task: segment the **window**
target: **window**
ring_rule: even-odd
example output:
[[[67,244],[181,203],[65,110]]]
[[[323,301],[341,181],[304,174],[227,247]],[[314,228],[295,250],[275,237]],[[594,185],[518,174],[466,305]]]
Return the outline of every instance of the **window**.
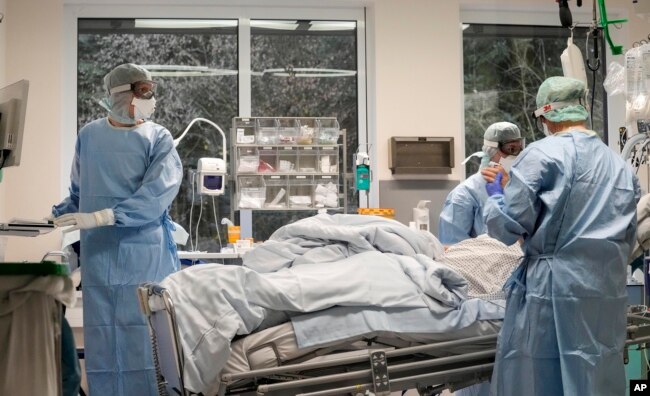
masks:
[[[252,116],[278,116],[337,117],[342,129],[346,129],[348,154],[354,152],[358,146],[358,134],[356,32],[356,22],[335,21],[284,21],[252,20],[251,24]],[[272,232],[284,224],[313,215],[314,211],[289,211],[285,212],[255,212],[253,219],[254,239],[259,240],[267,239]],[[357,206],[354,202],[354,191],[348,190],[348,211],[355,213]],[[351,172],[351,165],[349,160],[347,172]]]
[[[467,156],[482,149],[484,132],[490,124],[500,121],[508,121],[518,125],[528,144],[543,137],[543,133],[536,130],[531,114],[536,108],[535,99],[538,87],[548,77],[562,75],[560,55],[566,46],[569,30],[557,27],[470,24],[464,26],[463,37],[465,111],[465,152]],[[606,139],[607,135],[606,108],[606,95],[602,84],[605,73],[605,49],[603,45],[598,50],[601,59],[598,69],[594,72],[586,68],[590,91],[589,102],[593,119],[593,129]],[[586,49],[587,28],[575,28],[574,33],[574,42],[580,49],[585,59],[592,59],[591,66],[596,66],[593,54],[592,40],[589,40],[589,58]],[[469,160],[466,165],[466,174],[470,175],[476,172],[479,166],[479,160]]]
[[[153,120],[170,130],[174,138],[178,138],[193,118],[201,117],[216,122],[226,134],[229,152],[232,118],[238,116],[318,116],[337,117],[341,127],[347,130],[347,153],[356,151],[359,140],[357,21],[250,20],[250,43],[242,43],[239,35],[240,19],[112,19],[78,18],[77,123],[78,129],[90,120],[105,116],[105,111],[96,103],[104,96],[102,76],[121,63],[135,63],[148,67],[158,84],[156,94],[158,105]],[[180,191],[171,208],[171,217],[191,234],[187,249],[217,251],[227,240],[220,220],[231,215],[231,188],[227,185],[225,194],[216,198],[199,196],[191,181],[199,158],[221,156],[221,135],[211,126],[200,122],[195,124],[177,147],[185,172]],[[254,213],[253,235],[256,240],[265,240],[279,226],[316,213],[312,210]],[[251,92],[242,92],[240,69],[242,63],[251,65]],[[348,197],[349,212],[357,211],[351,190]],[[241,108],[251,108],[251,114],[242,114]],[[241,48],[251,48],[248,54],[240,53]]]

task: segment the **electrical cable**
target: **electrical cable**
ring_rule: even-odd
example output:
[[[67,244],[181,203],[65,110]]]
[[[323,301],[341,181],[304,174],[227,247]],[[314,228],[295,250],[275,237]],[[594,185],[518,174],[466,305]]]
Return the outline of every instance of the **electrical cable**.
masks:
[[[592,85],[591,94],[590,113],[590,119],[591,127],[593,130],[594,126],[593,116],[594,114],[594,106],[596,90],[596,71],[592,71]]]
[[[212,204],[214,217],[216,232],[217,230],[217,238],[219,245],[219,249],[220,253],[223,248],[221,240],[220,231],[220,229],[218,219],[220,217],[218,214],[218,205],[215,206],[215,198],[216,197],[212,196]],[[225,264],[225,260],[223,258],[220,263]]]
[[[200,205],[199,214],[196,225],[195,230],[196,228],[196,249],[194,250],[198,251],[199,247],[199,229],[200,221],[202,216],[203,202],[203,195],[199,193],[200,201]]]
[[[193,210],[195,199],[194,195],[195,187],[195,173],[191,173],[190,182],[191,191],[192,191],[190,207],[189,226],[190,247],[192,251],[195,251],[192,233],[192,226]]]

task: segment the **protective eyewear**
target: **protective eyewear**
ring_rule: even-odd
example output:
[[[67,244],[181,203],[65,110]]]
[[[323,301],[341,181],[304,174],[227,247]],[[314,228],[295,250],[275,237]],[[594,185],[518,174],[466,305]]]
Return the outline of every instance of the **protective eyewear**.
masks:
[[[143,99],[150,99],[155,96],[156,83],[149,81],[139,81],[134,83],[121,85],[113,88],[110,91],[111,94],[121,92],[131,91],[136,98]]]
[[[525,148],[525,138],[517,139],[498,143],[498,149],[502,152],[509,155],[516,156]]]

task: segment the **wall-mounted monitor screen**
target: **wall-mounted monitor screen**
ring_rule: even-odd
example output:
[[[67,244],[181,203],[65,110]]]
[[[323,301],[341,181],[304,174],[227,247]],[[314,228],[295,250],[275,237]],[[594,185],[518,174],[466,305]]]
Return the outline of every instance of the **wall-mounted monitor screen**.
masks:
[[[27,80],[22,80],[0,89],[0,169],[9,166],[18,166],[20,162],[27,102],[29,83]]]

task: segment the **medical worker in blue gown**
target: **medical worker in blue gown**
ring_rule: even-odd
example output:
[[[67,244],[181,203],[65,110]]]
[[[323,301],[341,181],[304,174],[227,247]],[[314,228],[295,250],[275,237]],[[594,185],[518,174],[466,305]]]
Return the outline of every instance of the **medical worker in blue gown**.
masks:
[[[136,287],[144,281],[160,281],[180,267],[172,236],[172,224],[167,211],[181,185],[182,167],[169,130],[148,120],[155,107],[154,84],[148,71],[134,64],[119,65],[104,77],[104,86],[109,96],[100,103],[108,110],[108,116],[89,123],[79,131],[71,174],[70,196],[52,208],[55,225],[81,229],[81,248],[84,319],[85,368],[91,395],[156,395],[152,354],[146,322],[138,307]]]
[[[438,238],[443,245],[450,245],[486,233],[486,228],[483,218],[483,207],[488,197],[485,189],[486,179],[479,171],[457,186],[448,194],[439,218],[439,227]],[[519,129],[516,125],[509,122],[498,122],[489,126],[484,133],[484,143],[481,152],[475,153],[469,157],[477,155],[481,157],[480,171],[486,168],[492,163],[500,164],[507,173],[518,155],[524,147],[524,142]]]
[[[625,395],[625,380],[623,350],[626,333],[626,263],[634,242],[636,230],[636,203],[640,196],[638,181],[631,169],[618,155],[604,144],[596,133],[585,128],[588,113],[583,104],[586,86],[581,81],[564,77],[551,77],[542,83],[537,94],[535,116],[541,124],[547,137],[530,145],[521,153],[511,169],[509,182],[502,188],[500,173],[486,186],[489,196],[484,212],[489,235],[509,245],[521,239],[525,257],[505,286],[508,293],[505,319],[499,336],[495,366],[492,379],[492,392],[496,395],[530,396]]]

